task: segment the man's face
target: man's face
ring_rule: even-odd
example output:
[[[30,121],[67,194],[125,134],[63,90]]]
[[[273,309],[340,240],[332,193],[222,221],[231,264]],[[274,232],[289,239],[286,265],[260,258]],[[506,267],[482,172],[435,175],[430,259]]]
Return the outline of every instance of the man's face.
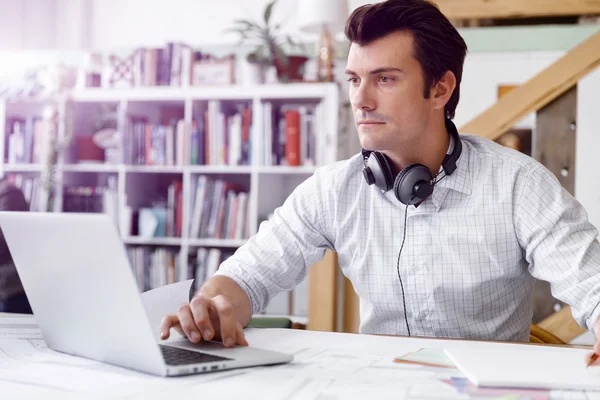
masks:
[[[347,77],[349,81],[349,95],[362,148],[367,150],[396,151],[404,147],[410,148],[422,139],[422,135],[427,128],[433,108],[429,99],[424,99],[424,79],[421,66],[414,56],[412,33],[402,31],[390,34],[364,46],[352,43],[350,47],[347,63]]]

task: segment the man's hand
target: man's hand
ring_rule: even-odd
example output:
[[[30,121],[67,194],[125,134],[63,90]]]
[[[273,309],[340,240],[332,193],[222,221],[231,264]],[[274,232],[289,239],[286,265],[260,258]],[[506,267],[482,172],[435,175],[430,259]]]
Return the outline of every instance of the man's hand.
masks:
[[[591,353],[587,355],[585,360],[586,364],[586,365],[590,362],[591,358],[594,354],[600,355],[600,318],[595,324],[594,328],[594,332],[595,332],[597,337],[596,342],[594,346],[594,353]],[[598,358],[590,365],[595,366],[596,366],[600,365],[600,358]]]
[[[231,347],[235,344],[245,346],[249,346],[245,338],[242,326],[235,316],[233,307],[225,297],[219,295],[214,297],[208,297],[202,294],[197,293],[189,304],[185,304],[179,307],[177,314],[167,316],[163,318],[160,329],[161,339],[165,340],[169,337],[171,328],[175,328],[179,333],[187,337],[191,342],[196,343],[205,340],[217,339],[222,341],[226,347]]]

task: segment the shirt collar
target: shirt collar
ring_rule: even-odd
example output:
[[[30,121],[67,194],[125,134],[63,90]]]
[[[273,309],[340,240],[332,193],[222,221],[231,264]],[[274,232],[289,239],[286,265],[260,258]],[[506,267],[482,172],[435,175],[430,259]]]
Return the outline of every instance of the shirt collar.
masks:
[[[469,194],[471,193],[471,180],[468,172],[469,166],[469,156],[470,150],[468,145],[462,140],[462,150],[457,162],[457,167],[453,174],[444,177],[443,178],[444,172],[440,172],[440,177],[443,177],[434,187],[434,195],[437,188],[445,188],[457,191],[462,193]],[[450,152],[453,147],[453,139],[451,139],[448,152]],[[443,171],[442,167],[439,171]]]

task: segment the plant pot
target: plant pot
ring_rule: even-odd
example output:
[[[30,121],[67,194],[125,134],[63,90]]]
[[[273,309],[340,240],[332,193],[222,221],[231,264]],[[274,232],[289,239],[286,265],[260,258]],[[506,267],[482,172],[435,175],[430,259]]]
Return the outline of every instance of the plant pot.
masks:
[[[253,63],[248,62],[247,60],[242,60],[241,66],[242,82],[246,85],[250,85],[263,84],[265,81],[265,67],[259,64]]]
[[[278,79],[283,82],[302,81],[304,72],[304,64],[308,61],[308,57],[304,56],[293,55],[287,57],[287,62],[278,58],[275,59],[274,62],[276,68]]]

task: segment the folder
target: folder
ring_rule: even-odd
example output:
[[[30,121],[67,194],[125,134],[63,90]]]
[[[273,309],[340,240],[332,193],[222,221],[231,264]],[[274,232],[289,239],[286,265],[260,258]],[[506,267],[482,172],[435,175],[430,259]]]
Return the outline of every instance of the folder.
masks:
[[[561,390],[600,390],[600,367],[591,367],[586,369],[585,356],[594,350],[588,349],[563,347],[508,344],[491,349],[482,349],[474,347],[464,348],[445,348],[445,352],[459,370],[475,385],[482,387],[520,388],[552,389]]]

